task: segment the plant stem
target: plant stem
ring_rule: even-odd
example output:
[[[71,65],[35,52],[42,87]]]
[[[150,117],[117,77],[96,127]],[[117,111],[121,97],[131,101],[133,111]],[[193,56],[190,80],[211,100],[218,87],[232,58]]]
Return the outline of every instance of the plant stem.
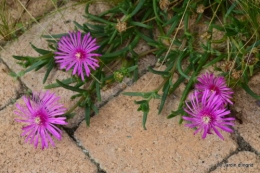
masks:
[[[138,55],[138,58],[142,57],[146,55],[155,51],[159,50],[159,48],[154,48],[156,49],[153,49],[143,52]]]
[[[77,108],[81,101],[82,102],[85,98],[83,95],[78,102],[65,113],[65,115],[69,115],[71,113]]]
[[[49,53],[48,53],[44,55],[37,58],[38,59],[46,59],[54,56],[54,54],[55,53],[51,52]]]
[[[172,76],[176,68],[177,61],[175,61],[173,66],[169,73],[172,74],[170,76],[164,79],[164,81],[154,90],[158,92],[164,85]]]
[[[243,54],[243,52],[241,52],[241,47],[240,49],[239,45],[234,38],[231,37],[231,42],[235,45],[239,52],[239,53]]]

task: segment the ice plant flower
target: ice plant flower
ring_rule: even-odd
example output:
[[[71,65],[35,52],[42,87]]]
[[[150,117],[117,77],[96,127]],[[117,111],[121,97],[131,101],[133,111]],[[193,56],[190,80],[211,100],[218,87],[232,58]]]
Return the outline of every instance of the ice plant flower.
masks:
[[[84,80],[84,75],[85,73],[88,78],[90,74],[90,68],[94,70],[98,67],[99,67],[98,62],[99,61],[93,57],[102,55],[96,53],[92,53],[100,47],[96,44],[96,39],[93,39],[90,35],[90,33],[84,35],[79,31],[77,32],[69,33],[69,35],[65,36],[62,37],[58,43],[58,50],[59,51],[55,52],[55,57],[56,63],[60,64],[60,69],[66,69],[66,71],[73,69],[72,75],[73,74],[74,76],[77,72],[77,75],[81,77],[82,80]]]
[[[234,131],[228,126],[234,126],[234,125],[233,121],[236,119],[232,117],[226,117],[226,115],[230,114],[230,111],[225,109],[222,105],[223,104],[221,100],[220,95],[217,95],[215,91],[213,93],[209,90],[205,90],[203,93],[202,98],[197,92],[199,91],[194,91],[194,92],[190,97],[190,101],[186,103],[187,108],[183,109],[191,116],[183,116],[183,120],[190,121],[190,124],[185,125],[191,128],[197,128],[193,134],[197,134],[199,131],[203,132],[202,137],[203,139],[206,138],[207,134],[212,134],[212,130],[222,139],[224,139],[218,129],[220,129],[230,133]]]
[[[211,73],[207,73],[198,78],[198,82],[195,86],[195,90],[196,88],[198,90],[200,95],[206,90],[214,92],[216,92],[216,95],[220,96],[221,101],[225,104],[228,103],[233,104],[230,99],[232,98],[233,91],[227,85],[225,80],[223,76],[216,77]]]
[[[55,137],[60,141],[62,137],[62,131],[55,125],[64,125],[68,124],[65,122],[66,118],[62,116],[66,110],[62,104],[58,102],[60,98],[56,96],[48,91],[44,92],[33,92],[32,97],[23,96],[23,100],[25,103],[25,105],[16,104],[17,110],[14,111],[15,114],[19,116],[19,120],[17,117],[16,121],[28,124],[22,128],[23,131],[21,135],[26,137],[24,142],[29,142],[37,148],[39,139],[41,143],[42,149],[47,148],[49,141],[52,146],[55,146],[54,142],[51,135]]]

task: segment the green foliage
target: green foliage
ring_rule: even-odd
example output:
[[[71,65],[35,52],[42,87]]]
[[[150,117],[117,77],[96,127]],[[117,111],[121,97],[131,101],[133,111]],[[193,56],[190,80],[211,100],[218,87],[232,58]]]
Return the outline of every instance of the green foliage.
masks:
[[[148,67],[150,72],[163,78],[163,82],[156,87],[153,91],[147,92],[124,92],[123,94],[129,96],[142,97],[142,100],[134,102],[139,105],[138,110],[143,112],[143,128],[146,129],[146,123],[149,110],[149,102],[153,99],[160,99],[160,104],[158,110],[158,114],[162,111],[167,98],[171,94],[183,83],[185,87],[180,99],[178,109],[172,111],[168,118],[186,114],[183,109],[184,103],[198,76],[202,70],[211,66],[220,71],[222,75],[226,77],[229,86],[233,88],[238,87],[242,87],[255,98],[260,99],[247,85],[249,78],[259,71],[259,47],[260,43],[259,36],[259,23],[260,13],[259,6],[253,1],[202,1],[198,0],[194,1],[189,0],[171,1],[166,8],[160,0],[137,0],[133,1],[123,0],[112,8],[98,15],[89,14],[89,3],[87,3],[84,16],[88,19],[88,23],[80,24],[74,21],[76,28],[86,33],[90,32],[92,36],[96,38],[100,47],[98,53],[103,55],[99,58],[100,64],[100,68],[92,73],[91,77],[82,82],[79,77],[75,76],[49,85],[44,88],[62,87],[77,92],[71,99],[78,99],[77,103],[65,114],[70,117],[73,110],[78,106],[85,108],[85,113],[86,123],[89,127],[90,121],[90,116],[92,112],[98,113],[98,109],[94,105],[95,101],[101,101],[101,97],[100,90],[105,86],[115,82],[122,82],[125,77],[132,77],[135,81],[138,76],[138,63],[140,59],[148,54],[154,54],[160,63],[166,67],[161,70]],[[36,57],[28,57],[14,56],[26,70],[18,75],[19,76],[32,70],[38,70],[44,66],[46,69],[46,73],[43,83],[47,80],[48,75],[55,66],[54,58],[53,57],[57,41],[67,33],[63,34],[48,36],[44,36],[50,44],[51,51],[39,49],[32,45],[32,47],[42,56]],[[140,40],[145,41],[151,48],[151,50],[139,53],[134,50]],[[118,70],[112,69],[112,73],[105,73],[104,68],[115,65],[119,66]],[[174,81],[174,74],[178,74],[178,78]],[[163,94],[158,94],[160,90]]]
[[[136,104],[140,105],[138,109],[136,110],[138,111],[142,111],[143,113],[143,119],[142,124],[144,129],[146,130],[146,126],[147,116],[149,112],[149,101],[152,99],[159,99],[162,97],[156,92],[158,91],[154,91],[150,92],[124,92],[123,95],[132,96],[137,96],[142,97],[145,99],[140,101],[135,101],[135,105]]]

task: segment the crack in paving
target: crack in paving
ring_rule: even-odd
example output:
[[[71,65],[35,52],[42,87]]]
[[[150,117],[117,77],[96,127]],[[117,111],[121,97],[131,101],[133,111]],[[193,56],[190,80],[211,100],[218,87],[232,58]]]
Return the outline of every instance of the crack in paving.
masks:
[[[115,93],[116,94],[111,95],[108,99],[98,106],[98,109],[100,109],[108,103],[109,101],[118,96],[126,89],[124,88],[120,89]],[[83,121],[85,121],[85,119],[81,120],[75,127],[69,128],[67,129],[71,129],[69,131],[70,134],[74,135],[74,133]],[[131,81],[127,83],[127,86],[130,86],[134,83]],[[95,112],[92,112],[90,116],[91,118],[95,116]]]
[[[10,99],[10,101],[2,107],[0,107],[0,111],[4,110],[4,109],[13,104],[19,99],[22,97],[21,95],[16,92],[16,97],[12,99]]]
[[[0,111],[3,110],[10,105],[13,104],[24,95],[25,91],[29,89],[23,82],[20,78],[16,78],[18,79],[14,79],[17,80],[19,82],[20,86],[19,90],[15,91],[15,97],[10,99],[10,101],[2,107],[0,107]],[[14,72],[5,62],[0,56],[0,63],[4,64],[7,68],[9,72],[10,74],[10,72]]]
[[[96,173],[106,173],[106,171],[101,168],[99,163],[93,159],[90,155],[88,150],[87,150],[81,145],[80,141],[75,138],[74,135],[74,130],[72,134],[71,129],[72,128],[67,128],[63,127],[64,130],[68,135],[75,143],[77,147],[79,147],[82,151],[88,158],[97,168],[98,172]]]
[[[68,135],[82,151],[88,158],[97,168],[98,169],[98,173],[106,173],[106,171],[101,168],[99,163],[93,159],[90,155],[88,150],[87,150],[82,146],[81,142],[74,137],[74,134],[75,132],[83,121],[85,121],[85,119],[84,119],[78,123],[75,127],[69,128],[63,127],[64,130]],[[125,88],[119,89],[117,92],[109,97],[108,98],[108,99],[101,104],[99,105],[98,109],[99,109],[106,105],[108,102],[122,93],[127,87]],[[128,87],[132,85],[134,83],[133,80],[131,80],[126,83],[126,84]],[[91,117],[94,117],[95,115],[94,111],[92,114],[91,112]],[[146,72],[141,75],[144,75],[147,71],[146,69]]]
[[[224,164],[228,163],[228,159],[234,155],[238,154],[239,152],[246,151],[251,152],[257,155],[258,157],[260,154],[260,153],[255,150],[249,143],[244,140],[242,136],[241,136],[237,130],[234,130],[234,132],[231,137],[238,144],[238,147],[234,152],[230,153],[230,155],[225,158],[220,162],[211,167],[208,172],[209,173],[213,172],[215,170],[223,164]]]
[[[21,92],[18,94],[24,94],[24,91],[29,89],[26,85],[21,79],[20,77],[16,79],[20,84],[21,86]],[[9,71],[10,72],[14,72],[7,64],[0,56],[0,63],[2,63],[6,66]]]
[[[9,102],[2,107],[0,107],[0,111],[5,109],[7,107],[13,104],[18,100],[22,98],[26,93],[26,91],[30,91],[30,90],[26,85],[25,86],[23,82],[21,82],[21,89],[18,91],[16,91],[15,98],[11,99],[10,100]],[[18,79],[19,81],[21,80],[19,79]]]

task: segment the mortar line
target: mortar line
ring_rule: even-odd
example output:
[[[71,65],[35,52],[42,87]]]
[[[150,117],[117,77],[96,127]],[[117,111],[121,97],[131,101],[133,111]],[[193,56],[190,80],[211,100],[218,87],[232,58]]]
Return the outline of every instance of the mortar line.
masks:
[[[260,153],[251,146],[250,143],[246,142],[242,136],[241,136],[237,130],[234,130],[234,134],[233,135],[235,139],[232,140],[235,140],[238,146],[238,148],[234,151],[231,153],[221,161],[218,163],[214,165],[209,169],[208,173],[210,173],[214,171],[224,163],[228,163],[228,159],[234,155],[238,154],[240,152],[247,151],[253,153],[258,156],[260,155]]]
[[[29,89],[31,88],[27,87],[27,85],[22,81],[20,77],[17,78],[17,79],[20,83],[22,88],[20,89]],[[6,62],[0,57],[0,62],[1,62],[7,67],[10,72],[16,72],[11,68],[10,68]],[[23,93],[25,92],[20,92]]]
[[[25,85],[25,83],[19,78],[13,80],[17,80],[17,82],[18,82],[20,86],[18,91],[16,91],[15,96],[16,97],[12,99],[11,97],[10,100],[10,101],[1,108],[0,107],[0,111],[3,110],[10,105],[13,104],[24,95],[25,91],[26,90],[30,89]],[[9,72],[14,72],[6,63],[0,56],[0,63],[4,64],[7,68]],[[9,75],[9,74],[10,73],[6,74]],[[10,76],[10,77],[14,78],[11,76]]]
[[[16,92],[16,97],[12,99],[10,99],[10,101],[2,107],[1,106],[0,111],[4,110],[4,109],[13,104],[19,99],[22,97],[22,94],[20,94]]]
[[[98,173],[105,173],[107,172],[100,167],[100,163],[98,163],[94,158],[93,159],[89,153],[89,151],[84,148],[81,144],[79,140],[78,140],[74,137],[74,133],[73,135],[68,132],[67,133],[67,129],[63,127],[62,127],[63,129],[71,139],[76,145],[87,157],[91,162],[92,163],[97,167]]]

